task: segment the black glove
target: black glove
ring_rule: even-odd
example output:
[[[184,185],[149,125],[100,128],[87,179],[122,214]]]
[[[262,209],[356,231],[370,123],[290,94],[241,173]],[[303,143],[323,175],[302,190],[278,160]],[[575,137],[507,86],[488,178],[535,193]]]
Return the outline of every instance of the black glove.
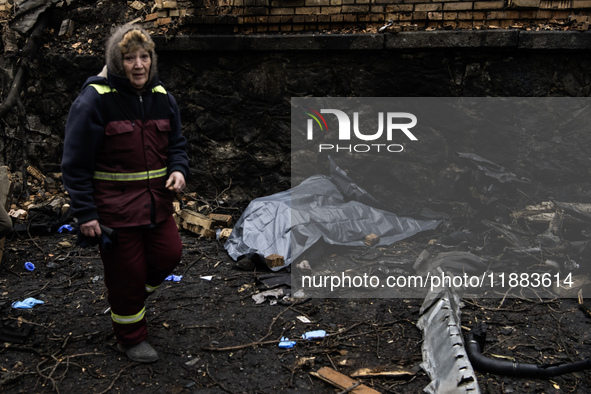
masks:
[[[101,237],[89,237],[84,235],[78,230],[76,244],[85,247],[91,247],[95,246],[100,243],[101,248],[108,253],[118,246],[118,235],[116,231],[106,226],[98,224],[101,230]]]

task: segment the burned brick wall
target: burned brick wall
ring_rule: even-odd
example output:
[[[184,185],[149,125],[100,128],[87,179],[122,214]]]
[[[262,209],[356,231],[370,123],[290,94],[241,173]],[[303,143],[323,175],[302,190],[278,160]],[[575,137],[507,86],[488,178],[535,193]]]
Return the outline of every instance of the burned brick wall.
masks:
[[[181,108],[184,133],[188,139],[192,170],[190,188],[209,198],[219,196],[222,191],[237,204],[290,188],[290,98],[308,96],[409,97],[484,97],[488,96],[521,97],[588,97],[591,87],[591,53],[584,49],[526,49],[509,46],[483,47],[447,47],[434,45],[411,49],[382,47],[362,44],[348,36],[325,43],[322,37],[307,37],[306,45],[275,39],[245,42],[240,38],[201,37],[186,38],[192,43],[158,41],[160,76],[168,90],[174,94]],[[471,134],[465,136],[460,128],[455,135],[442,135],[424,145],[420,156],[399,156],[395,160],[396,171],[391,174],[391,188],[370,190],[395,207],[409,209],[423,201],[447,200],[457,198],[450,185],[464,165],[455,156],[456,151],[475,153],[534,181],[523,192],[536,201],[552,197],[572,201],[586,199],[589,175],[587,146],[591,146],[591,134],[583,130],[574,130],[568,135],[557,136],[549,130],[516,136],[519,144],[509,145],[502,130],[497,136]],[[103,63],[102,55],[47,52],[33,66],[22,98],[26,109],[26,117],[18,116],[17,109],[5,117],[2,125],[4,138],[0,138],[3,164],[18,166],[24,155],[19,149],[23,129],[26,135],[25,155],[29,163],[47,173],[58,172],[66,116],[85,79],[99,72]],[[420,39],[411,31],[405,39]]]
[[[586,31],[589,27],[588,15],[591,9],[591,0],[467,0],[445,1],[410,0],[244,0],[142,1],[138,0],[125,2],[107,0],[98,2],[98,8],[114,3],[125,16],[126,22],[142,23],[145,28],[172,35],[178,28],[195,33],[230,33],[234,34],[291,33],[330,31],[349,31],[375,33],[387,24],[389,32],[398,31],[434,29],[486,29],[511,28],[529,30],[571,30]],[[61,10],[83,8],[88,1],[55,0],[56,8]],[[15,1],[0,0],[0,12],[13,12]],[[76,24],[68,26],[76,30],[82,16],[70,15]]]

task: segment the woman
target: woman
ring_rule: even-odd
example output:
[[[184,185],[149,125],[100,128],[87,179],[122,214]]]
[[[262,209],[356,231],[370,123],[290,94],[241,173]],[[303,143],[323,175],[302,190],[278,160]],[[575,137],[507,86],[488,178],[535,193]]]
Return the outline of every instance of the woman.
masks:
[[[66,125],[62,166],[64,184],[72,200],[71,206],[82,234],[87,237],[101,237],[101,225],[115,229],[118,235],[118,247],[109,250],[99,247],[103,265],[114,330],[119,348],[135,361],[152,362],[158,360],[158,354],[147,342],[147,326],[144,301],[163,281],[180,261],[182,249],[181,241],[172,215],[174,194],[184,189],[188,170],[188,158],[185,151],[186,139],[182,136],[179,109],[175,100],[160,83],[157,74],[157,59],[152,39],[144,29],[131,25],[125,25],[116,29],[108,40],[106,50],[106,65],[99,75],[88,79],[71,108]]]

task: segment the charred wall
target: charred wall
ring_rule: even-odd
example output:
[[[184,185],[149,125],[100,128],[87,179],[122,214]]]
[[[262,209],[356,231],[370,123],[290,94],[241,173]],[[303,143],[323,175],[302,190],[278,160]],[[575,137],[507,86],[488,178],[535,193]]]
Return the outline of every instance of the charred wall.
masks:
[[[588,97],[591,87],[591,58],[587,43],[574,36],[563,36],[560,43],[544,38],[528,42],[523,36],[514,41],[508,35],[459,41],[457,36],[447,36],[446,40],[428,39],[418,33],[402,33],[390,41],[382,35],[365,38],[308,36],[283,40],[279,37],[189,37],[170,41],[158,40],[160,76],[168,90],[174,94],[180,104],[193,170],[190,187],[205,197],[215,197],[225,189],[233,204],[243,204],[253,198],[290,188],[290,98],[303,96],[418,97],[502,96],[509,97]],[[590,132],[575,129],[568,135],[557,136],[550,129],[514,137],[517,144],[507,144],[507,135],[501,132],[497,135],[464,135],[460,128],[454,135],[442,135],[425,145],[419,157],[401,156],[395,159],[396,171],[391,174],[391,187],[364,185],[396,209],[412,209],[414,202],[457,199],[451,185],[464,166],[456,157],[455,152],[472,152],[504,166],[516,174],[534,180],[524,192],[530,200],[540,201],[551,196],[565,200],[584,200],[588,194]],[[26,133],[25,152],[29,162],[45,172],[59,171],[64,125],[69,108],[86,77],[100,72],[103,62],[102,55],[43,52],[32,66],[23,98],[27,117],[19,117],[16,109],[3,121],[2,162],[20,167],[23,155],[18,149],[22,119]]]

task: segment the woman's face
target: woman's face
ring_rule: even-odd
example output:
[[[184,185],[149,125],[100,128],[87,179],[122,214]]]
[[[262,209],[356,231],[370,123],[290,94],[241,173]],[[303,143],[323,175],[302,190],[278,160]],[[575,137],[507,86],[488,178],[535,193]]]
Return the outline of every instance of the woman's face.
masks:
[[[139,49],[137,50],[123,55],[123,65],[126,77],[129,79],[132,86],[137,89],[141,89],[145,85],[149,78],[149,74],[151,65],[151,58],[149,52],[143,49]]]

